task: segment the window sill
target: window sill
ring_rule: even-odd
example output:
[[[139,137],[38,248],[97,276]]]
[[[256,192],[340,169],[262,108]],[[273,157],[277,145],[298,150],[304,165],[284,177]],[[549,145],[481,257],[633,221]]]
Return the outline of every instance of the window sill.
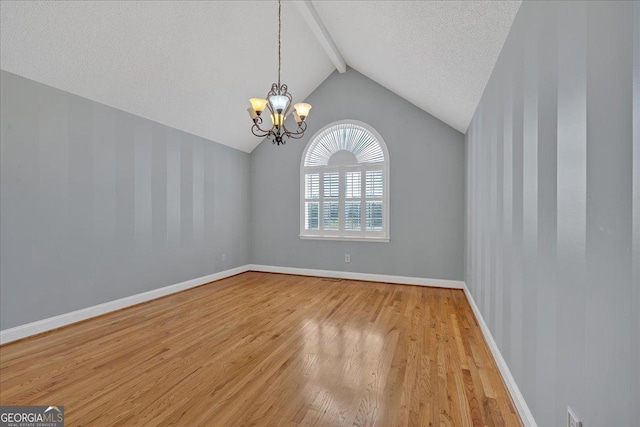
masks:
[[[353,237],[331,236],[323,236],[303,235],[299,235],[299,238],[303,240],[322,240],[337,241],[360,242],[367,242],[382,243],[389,242],[391,238],[383,237]]]

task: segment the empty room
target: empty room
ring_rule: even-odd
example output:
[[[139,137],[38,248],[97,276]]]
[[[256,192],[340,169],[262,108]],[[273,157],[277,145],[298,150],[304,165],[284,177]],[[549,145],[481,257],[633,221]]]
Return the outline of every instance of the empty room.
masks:
[[[127,426],[281,426],[640,427],[640,1],[172,0],[0,1],[0,427]]]

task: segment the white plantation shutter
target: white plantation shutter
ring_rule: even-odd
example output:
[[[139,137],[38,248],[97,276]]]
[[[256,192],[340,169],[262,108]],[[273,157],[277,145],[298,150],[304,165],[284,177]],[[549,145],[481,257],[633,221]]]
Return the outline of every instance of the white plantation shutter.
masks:
[[[361,195],[361,174],[360,170],[355,172],[345,172],[345,197],[348,199],[360,199]]]
[[[332,172],[330,173],[324,173],[323,177],[324,198],[329,198],[333,199],[333,198],[337,199],[339,196],[339,172]]]
[[[373,171],[366,171],[366,198],[382,198],[383,194],[383,170],[375,170]]]
[[[344,121],[327,126],[317,133],[306,147],[301,167],[301,216],[300,237],[305,238],[316,238],[327,239],[388,241],[389,232],[388,155],[383,140],[374,130],[364,123],[352,121]]]
[[[305,161],[305,166],[327,166],[330,158],[335,153],[342,150],[351,152],[355,155],[359,164],[384,162],[385,158],[381,145],[377,138],[368,130],[361,126],[348,123],[333,126],[321,132],[318,136],[313,139],[306,156]]]
[[[335,201],[325,201],[323,207],[323,230],[339,230],[339,202]]]
[[[353,202],[349,201],[345,203],[345,231],[361,231],[361,216],[362,218],[361,210],[361,202]]]
[[[319,230],[319,202],[305,202],[305,230]]]
[[[383,230],[383,211],[384,181],[383,170],[374,170],[372,171],[366,171],[366,183],[365,187],[366,201],[365,222],[367,231],[379,231]]]
[[[362,171],[345,171],[345,193],[344,198],[345,214],[345,231],[361,231],[362,215],[362,199],[361,201],[362,188],[361,183]]]
[[[304,226],[305,230],[319,230],[319,210],[320,188],[320,173],[313,173],[311,174],[305,174],[305,189],[304,220]]]
[[[306,194],[305,198],[310,199],[319,199],[319,173],[313,174],[305,174],[305,182],[306,188],[305,192]]]

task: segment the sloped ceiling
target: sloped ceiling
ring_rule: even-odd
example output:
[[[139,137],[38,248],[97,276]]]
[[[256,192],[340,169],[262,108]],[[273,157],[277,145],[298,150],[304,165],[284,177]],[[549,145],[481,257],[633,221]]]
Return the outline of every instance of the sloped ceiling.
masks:
[[[250,133],[251,121],[247,112],[249,97],[265,97],[273,82],[277,80],[277,2],[269,1],[61,1],[12,2],[2,1],[0,5],[0,68],[19,75],[250,153],[261,140]],[[335,69],[293,4],[283,3],[283,50],[282,79],[289,87],[295,101],[302,101]]]
[[[314,1],[313,3],[348,65],[465,134],[520,4],[518,1]]]
[[[0,68],[34,80],[247,152],[252,150],[262,141],[250,134],[250,121],[246,112],[249,96],[264,96],[277,77],[277,3],[273,1],[4,1],[0,1]],[[461,131],[465,132],[517,11],[520,2],[380,1],[312,1],[314,6],[348,65]],[[284,1],[283,6],[283,51],[282,80],[288,84],[296,102],[305,99],[335,68],[293,3]]]

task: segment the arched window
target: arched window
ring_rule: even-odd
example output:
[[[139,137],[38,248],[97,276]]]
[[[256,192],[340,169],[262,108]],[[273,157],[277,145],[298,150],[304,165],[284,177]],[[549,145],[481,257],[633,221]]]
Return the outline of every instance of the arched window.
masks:
[[[387,148],[380,135],[372,128],[364,123],[351,120],[346,120],[329,124],[314,135],[304,150],[301,167],[300,237],[318,239],[384,241],[389,241],[389,161]]]

